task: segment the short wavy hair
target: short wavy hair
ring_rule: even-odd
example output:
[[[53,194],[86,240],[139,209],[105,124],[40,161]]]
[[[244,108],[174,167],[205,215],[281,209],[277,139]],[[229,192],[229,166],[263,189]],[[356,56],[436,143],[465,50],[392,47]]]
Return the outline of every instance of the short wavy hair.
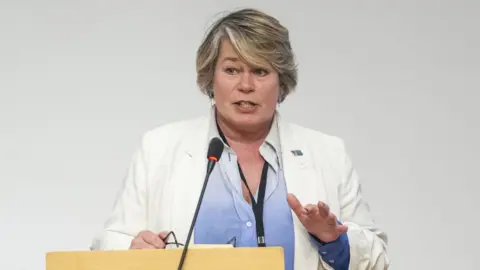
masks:
[[[289,38],[289,34],[288,29],[281,24],[277,19],[263,12],[253,9],[242,9],[230,13],[214,22],[208,31],[197,51],[196,64],[197,80],[197,84],[201,92],[213,98],[213,78],[222,40],[229,39],[242,60],[251,65],[257,67],[262,67],[271,66],[278,72],[280,89],[279,98],[278,103],[283,102],[288,95],[293,92],[297,85],[298,77],[298,70],[294,55]]]

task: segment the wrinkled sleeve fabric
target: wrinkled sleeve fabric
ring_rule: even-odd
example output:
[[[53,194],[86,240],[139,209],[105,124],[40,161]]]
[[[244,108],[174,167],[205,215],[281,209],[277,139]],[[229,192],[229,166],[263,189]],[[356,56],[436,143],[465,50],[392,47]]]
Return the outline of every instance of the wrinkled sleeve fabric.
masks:
[[[146,228],[147,207],[146,202],[146,187],[148,171],[147,165],[148,155],[148,133],[143,136],[140,145],[133,155],[125,178],[118,194],[112,210],[105,223],[103,231],[94,239],[90,249],[93,250],[119,250],[128,249],[132,240],[138,233]]]
[[[363,198],[358,175],[354,168],[347,152],[343,141],[341,141],[341,146],[338,163],[340,169],[341,181],[338,187],[338,191],[340,203],[340,216],[336,217],[345,225],[349,227],[346,236],[348,238],[350,259],[348,269],[355,270],[384,270],[389,268],[390,262],[387,253],[387,245],[388,241],[387,234],[376,226],[375,224],[367,202]]]
[[[320,256],[322,257],[322,260],[335,270],[349,270],[350,254],[350,248],[347,233],[340,235],[338,239],[332,242],[324,243],[319,239],[313,235],[310,234],[312,238],[312,241],[316,247]]]

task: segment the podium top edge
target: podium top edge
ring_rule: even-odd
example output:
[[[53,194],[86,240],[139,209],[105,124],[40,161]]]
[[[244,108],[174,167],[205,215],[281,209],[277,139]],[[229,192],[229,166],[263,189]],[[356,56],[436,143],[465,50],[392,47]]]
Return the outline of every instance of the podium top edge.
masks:
[[[137,252],[149,253],[164,252],[178,252],[179,250],[183,250],[183,248],[168,248],[166,249],[129,249],[107,250],[58,250],[48,251],[44,254],[49,255],[57,254],[74,253],[78,254],[85,253],[119,253],[130,252],[128,253]],[[252,251],[250,250],[267,251],[282,250],[283,252],[283,247],[272,246],[274,247],[234,247],[230,248],[220,247],[200,247],[194,248],[196,247],[189,248],[189,253],[190,251],[199,252],[197,251],[204,252],[214,250],[216,251],[221,250],[230,251],[234,250],[239,252],[247,250]]]

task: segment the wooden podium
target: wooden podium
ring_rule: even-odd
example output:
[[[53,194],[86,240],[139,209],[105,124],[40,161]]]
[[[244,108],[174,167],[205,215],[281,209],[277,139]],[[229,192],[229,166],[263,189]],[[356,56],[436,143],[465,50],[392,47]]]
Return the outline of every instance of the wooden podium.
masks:
[[[49,252],[46,255],[46,270],[176,270],[181,257],[182,249],[165,249],[161,250],[132,250],[110,251],[71,251]],[[188,251],[186,259],[182,269],[187,270],[284,270],[284,257],[283,248],[279,247],[251,248],[219,248],[215,247],[197,248],[191,247]]]

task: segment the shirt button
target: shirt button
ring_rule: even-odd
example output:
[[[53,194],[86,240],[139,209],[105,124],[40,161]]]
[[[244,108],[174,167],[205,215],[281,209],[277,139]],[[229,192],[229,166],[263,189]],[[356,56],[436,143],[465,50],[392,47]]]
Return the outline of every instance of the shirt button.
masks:
[[[249,221],[245,223],[247,224],[246,225],[247,227],[251,227],[252,225],[253,224]]]

